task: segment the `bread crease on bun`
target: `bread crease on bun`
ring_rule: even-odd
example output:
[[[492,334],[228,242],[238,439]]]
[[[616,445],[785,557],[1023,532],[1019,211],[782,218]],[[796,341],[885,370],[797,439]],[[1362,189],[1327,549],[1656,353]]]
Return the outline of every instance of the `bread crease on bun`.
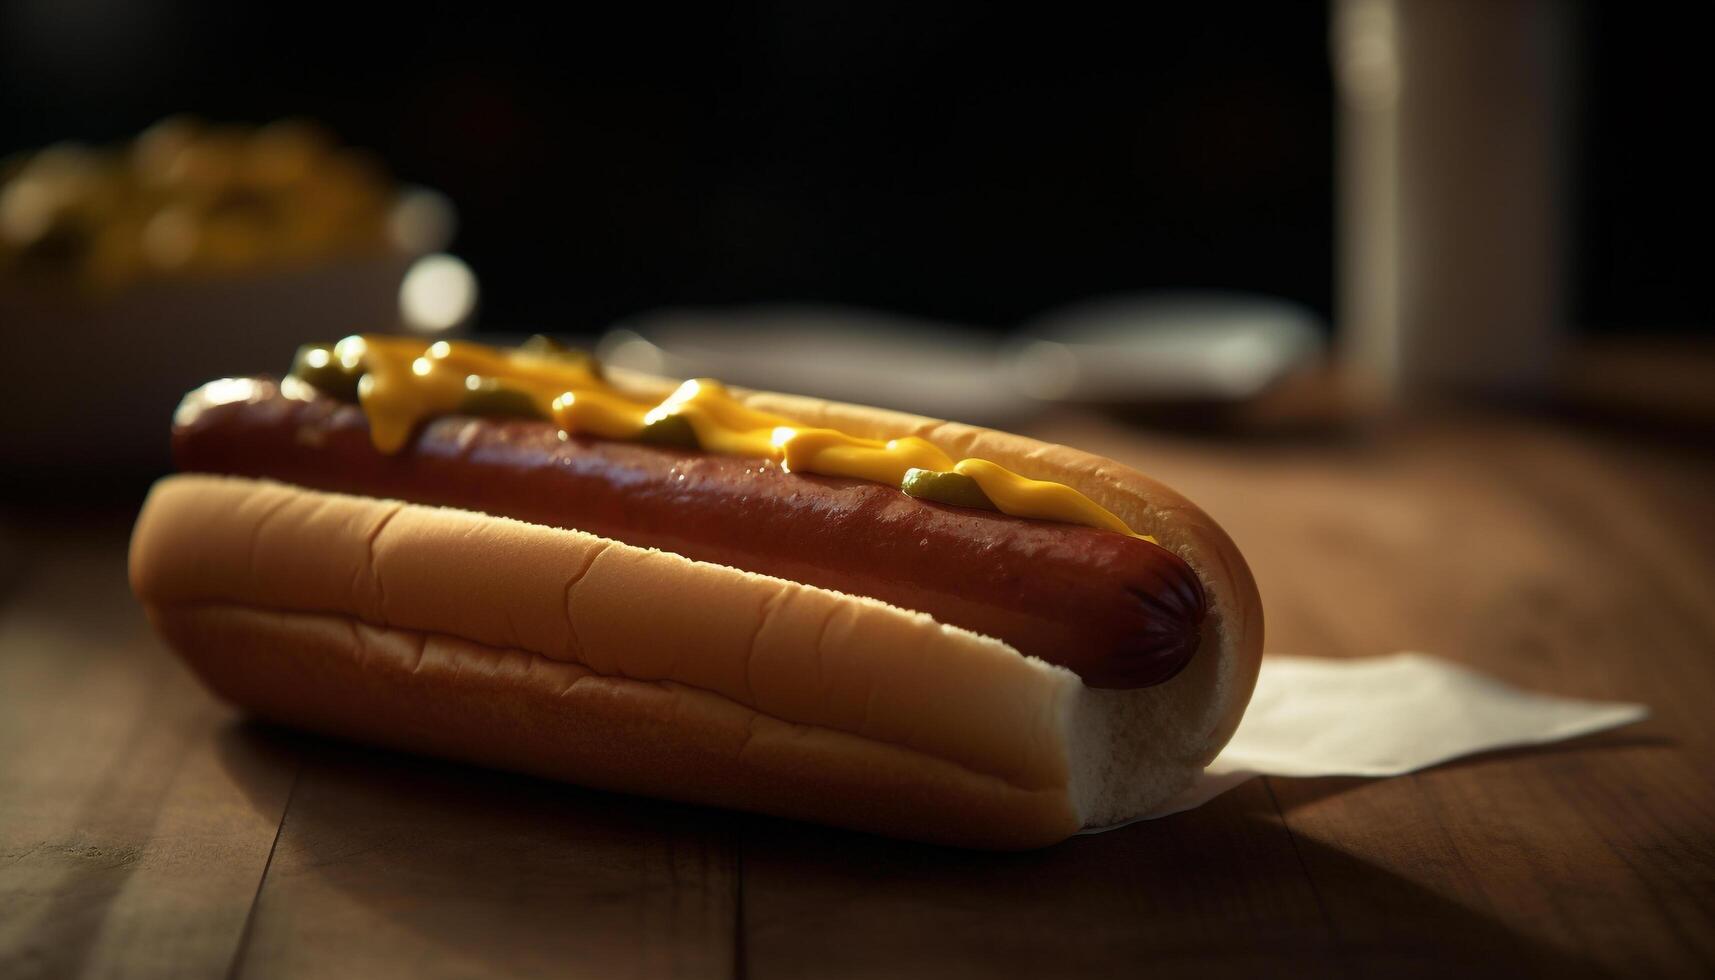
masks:
[[[215,692],[259,717],[329,733],[614,790],[763,812],[931,842],[1006,849],[1037,847],[1150,812],[1183,790],[1231,736],[1254,685],[1262,641],[1260,598],[1245,563],[1227,536],[1191,503],[1139,474],[1099,457],[989,430],[792,396],[751,393],[755,406],[873,439],[919,434],[955,457],[981,456],[1031,477],[1069,483],[1186,560],[1201,578],[1209,605],[1199,652],[1172,681],[1136,690],[1090,689],[1072,672],[1020,654],[1006,644],[886,604],[589,535],[472,512],[323,492],[252,478],[188,474],[164,478],[150,492],[131,540],[130,581],[158,630]]]

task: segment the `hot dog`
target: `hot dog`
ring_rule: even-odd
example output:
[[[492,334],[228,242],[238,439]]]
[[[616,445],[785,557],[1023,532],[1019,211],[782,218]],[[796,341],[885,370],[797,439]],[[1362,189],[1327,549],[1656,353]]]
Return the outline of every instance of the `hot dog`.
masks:
[[[1071,669],[1092,687],[1139,687],[1162,682],[1184,667],[1197,648],[1204,607],[1202,588],[1188,564],[1155,543],[1095,528],[1018,518],[916,498],[872,481],[788,473],[777,462],[583,437],[561,440],[553,422],[449,416],[428,423],[405,453],[383,454],[373,446],[362,409],[319,394],[289,398],[267,379],[258,379],[249,398],[217,405],[193,392],[174,430],[174,459],[181,470],[270,478],[306,487],[469,509],[597,535],[919,610],[950,624],[1004,640],[1023,653]]]
[[[1180,497],[1113,463],[999,433],[813,400],[604,375],[591,363],[551,349],[510,351],[374,340],[301,354],[291,378],[220,381],[188,396],[173,425],[180,475],[158,485],[140,519],[133,550],[133,583],[164,633],[217,690],[250,710],[288,722],[603,786],[818,819],[897,835],[979,846],[1038,846],[1085,826],[1125,819],[1178,791],[1231,734],[1254,679],[1261,629],[1254,584],[1226,535]],[[528,673],[580,668],[564,691],[687,683],[671,724],[640,741],[614,739],[654,715],[650,706],[547,703],[526,678],[507,703],[547,727],[574,725],[573,744],[482,728],[497,695],[466,678],[411,697],[432,636],[474,645],[453,658],[471,664],[525,656]],[[496,597],[506,628],[447,583],[481,592],[462,568],[506,557],[542,571],[563,592],[552,610],[512,596]],[[377,691],[374,644],[419,644],[412,679]],[[742,715],[745,732],[735,756],[682,772],[687,747],[731,731]],[[772,769],[754,757],[758,731],[803,733]],[[454,720],[432,734],[400,717],[413,704]],[[246,666],[215,647],[235,638],[268,651]],[[821,620],[812,636],[780,633],[801,606]],[[559,617],[565,629],[533,633],[519,619]],[[445,528],[459,526],[469,550],[449,555]],[[344,642],[329,639],[330,620],[348,624]],[[615,770],[615,760],[642,757],[641,769]],[[330,689],[335,664],[355,673]],[[746,614],[730,622],[737,594]]]

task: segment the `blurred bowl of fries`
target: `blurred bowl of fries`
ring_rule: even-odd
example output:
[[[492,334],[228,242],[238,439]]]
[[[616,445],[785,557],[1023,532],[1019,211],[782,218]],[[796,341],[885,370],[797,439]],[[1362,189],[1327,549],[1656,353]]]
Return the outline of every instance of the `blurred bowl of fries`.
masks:
[[[298,344],[330,332],[388,332],[409,327],[401,314],[401,288],[413,264],[447,246],[455,221],[451,203],[435,191],[396,185],[379,160],[362,150],[343,147],[313,122],[289,120],[257,127],[212,125],[176,116],[115,147],[58,144],[0,162],[0,332],[10,365],[0,389],[0,461],[13,473],[92,460],[104,467],[165,465],[170,412],[184,391],[212,377],[282,370]]]

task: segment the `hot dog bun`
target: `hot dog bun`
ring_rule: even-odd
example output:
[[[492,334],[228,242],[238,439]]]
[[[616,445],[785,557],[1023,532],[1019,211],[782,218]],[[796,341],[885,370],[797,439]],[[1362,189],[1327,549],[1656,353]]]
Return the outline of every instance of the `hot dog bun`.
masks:
[[[1245,562],[1220,528],[1179,495],[1116,463],[1073,450],[979,428],[794,396],[748,393],[754,406],[874,439],[917,434],[956,456],[982,456],[1031,477],[1069,483],[1184,558],[1196,571],[1210,600],[1200,652],[1173,681],[1137,690],[1092,690],[1069,671],[1021,656],[1008,645],[876,602],[572,532],[470,512],[328,493],[245,478],[181,475],[157,483],[139,519],[131,550],[131,582],[159,630],[216,692],[257,715],[336,734],[612,789],[783,815],[915,839],[974,847],[1033,848],[1150,811],[1183,789],[1232,734],[1253,687],[1261,651],[1261,604]],[[671,383],[640,376],[618,377],[641,395],[657,395]]]

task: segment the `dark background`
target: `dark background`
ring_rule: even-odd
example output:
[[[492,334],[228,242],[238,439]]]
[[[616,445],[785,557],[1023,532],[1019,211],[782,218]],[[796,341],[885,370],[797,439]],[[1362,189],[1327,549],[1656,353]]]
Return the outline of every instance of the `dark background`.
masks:
[[[15,0],[0,7],[0,154],[63,139],[120,141],[173,111],[248,123],[301,114],[326,122],[343,140],[379,151],[400,178],[446,190],[463,216],[455,249],[480,275],[484,324],[584,332],[650,306],[786,299],[836,301],[1001,327],[1089,294],[1161,287],[1232,287],[1282,295],[1330,313],[1333,293],[1334,105],[1324,2],[1164,5],[1124,15],[1041,4],[1010,12],[975,3],[774,4],[676,9],[567,5],[558,16],[471,4],[420,4],[386,18],[364,5],[287,5],[127,0]],[[1711,117],[1711,5],[1574,3],[1579,44],[1570,319],[1580,328],[1690,330],[1715,320]]]

